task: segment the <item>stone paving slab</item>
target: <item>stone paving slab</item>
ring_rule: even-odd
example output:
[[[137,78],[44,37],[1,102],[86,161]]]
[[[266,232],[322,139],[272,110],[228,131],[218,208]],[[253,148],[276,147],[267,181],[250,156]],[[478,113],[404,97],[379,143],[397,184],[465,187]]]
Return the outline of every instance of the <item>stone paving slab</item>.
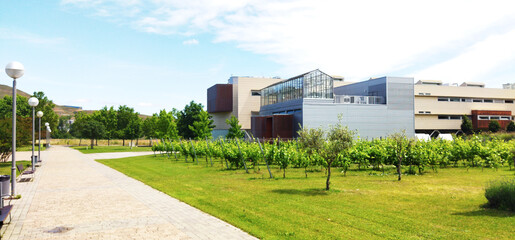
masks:
[[[231,225],[192,207],[127,176],[95,161],[93,159],[123,157],[146,154],[140,153],[82,154],[78,151],[60,146],[55,146],[41,154],[45,162],[38,169],[32,182],[21,182],[17,184],[17,193],[21,194],[23,198],[10,202],[14,205],[11,223],[2,228],[3,239],[257,239]]]

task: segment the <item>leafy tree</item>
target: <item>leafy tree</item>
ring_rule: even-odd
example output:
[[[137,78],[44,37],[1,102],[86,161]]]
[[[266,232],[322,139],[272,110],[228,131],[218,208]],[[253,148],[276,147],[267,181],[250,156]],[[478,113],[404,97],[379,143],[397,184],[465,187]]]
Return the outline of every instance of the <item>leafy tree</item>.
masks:
[[[230,127],[228,130],[228,135],[227,133],[226,138],[232,139],[235,138],[243,138],[244,136],[244,134],[241,129],[241,125],[239,125],[239,121],[238,118],[233,115],[232,114],[230,118],[225,120],[225,121]]]
[[[177,119],[178,119],[177,126],[178,131],[179,135],[186,139],[190,138],[194,138],[197,137],[195,133],[191,130],[190,126],[194,126],[193,125],[194,122],[199,121],[200,115],[200,114],[203,110],[203,108],[202,104],[193,102],[192,100],[189,104],[185,106],[184,110],[178,112]]]
[[[498,121],[496,120],[490,120],[490,123],[489,121],[488,127],[489,131],[494,132],[494,133],[499,131],[501,128],[501,127]]]
[[[0,118],[0,161],[5,162],[12,153],[12,118]],[[17,146],[27,145],[31,141],[32,125],[32,119],[30,118],[17,116],[16,133],[16,142]]]
[[[142,129],[143,135],[147,137],[148,138],[157,138],[156,128],[158,119],[158,115],[157,114],[153,114],[153,116],[149,117],[148,117],[143,121],[142,125]]]
[[[514,132],[515,130],[515,123],[513,121],[509,121],[511,122],[507,125],[507,132]]]
[[[71,138],[72,136],[70,133],[71,126],[72,124],[70,122],[72,116],[60,116],[58,122],[57,128],[52,131],[52,138],[64,139]],[[44,131],[44,129],[41,130]]]
[[[110,140],[116,137],[117,131],[117,112],[112,105],[108,110],[107,106],[105,106],[105,107],[93,113],[93,119],[103,124],[105,128],[105,136],[104,136],[108,141],[108,145],[110,145]]]
[[[130,139],[131,143],[130,145],[132,149],[133,144],[132,143],[133,139],[136,139],[140,137],[142,133],[142,127],[141,129],[142,122],[139,116],[135,115],[135,118],[134,116],[131,118],[129,123],[127,127],[124,131],[124,134],[127,139]]]
[[[16,116],[27,117],[32,117],[32,109],[33,108],[28,105],[28,98],[18,95],[17,94],[16,112]],[[12,118],[12,96],[8,95],[4,96],[0,101],[0,118]]]
[[[139,118],[138,113],[135,113],[133,108],[128,107],[126,105],[120,106],[119,106],[116,117],[117,121],[116,136],[123,139],[123,146],[125,146],[125,139],[129,139],[129,136],[127,136],[127,133],[135,132],[126,128],[137,126],[133,124],[131,125],[130,126],[131,121],[135,121],[134,118]]]
[[[325,145],[323,155],[324,153],[324,159],[327,166],[327,171],[326,190],[330,190],[331,167],[334,161],[338,159],[341,156],[347,153],[347,152],[351,147],[353,143],[353,137],[354,133],[347,128],[347,126],[343,126],[340,120],[336,125],[331,126],[327,135],[327,140],[324,145]]]
[[[461,130],[466,134],[472,134],[473,132],[473,128],[472,121],[467,117],[469,116],[463,115],[462,118]]]
[[[155,127],[156,137],[159,138],[166,139],[170,138],[173,139],[177,139],[178,136],[177,125],[173,112],[167,112],[164,108],[163,111],[162,109],[157,117],[157,119]]]
[[[398,176],[398,181],[401,181],[402,171],[401,173],[402,162],[406,159],[411,148],[413,144],[413,140],[407,138],[404,131],[403,132],[394,134],[389,137],[392,141],[392,149],[393,155],[396,159],[396,162],[393,163],[396,165]]]
[[[202,110],[198,116],[198,120],[196,120],[193,124],[189,126],[190,131],[193,133],[194,138],[199,140],[212,137],[212,130],[215,126],[213,124],[214,120],[211,120],[211,116],[207,113],[207,111]]]
[[[91,141],[91,149],[95,148],[94,147],[94,143],[95,139],[103,138],[106,132],[103,124],[97,121],[90,118],[89,121],[86,121],[81,124],[80,133],[81,131],[81,136],[85,138],[89,138]]]
[[[39,100],[39,104],[35,107],[35,111],[42,111],[44,114],[42,118],[41,117],[42,126],[40,126],[43,132],[46,128],[44,125],[45,122],[48,122],[51,129],[54,131],[56,130],[59,122],[59,116],[55,113],[53,109],[54,109],[55,105],[52,100],[48,99],[48,97],[42,92],[34,92],[33,96],[37,98]]]
[[[85,137],[82,134],[82,129],[86,122],[90,120],[91,116],[87,114],[84,112],[75,112],[74,116],[75,120],[71,126],[69,131],[72,136],[81,139]],[[80,146],[80,141],[79,144]]]

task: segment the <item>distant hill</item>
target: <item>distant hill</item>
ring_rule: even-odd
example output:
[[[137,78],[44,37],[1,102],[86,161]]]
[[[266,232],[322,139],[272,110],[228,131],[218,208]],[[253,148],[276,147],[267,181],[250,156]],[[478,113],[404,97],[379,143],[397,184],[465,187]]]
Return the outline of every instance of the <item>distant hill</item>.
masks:
[[[68,115],[74,115],[74,113],[79,111],[94,112],[91,110],[82,110],[82,108],[78,107],[67,106],[61,105],[56,105],[54,108],[55,113],[59,115],[59,116]],[[0,98],[2,98],[7,95],[11,96],[12,94],[12,87],[6,85],[0,84]],[[25,92],[19,89],[17,89],[17,94],[28,98],[32,95]]]

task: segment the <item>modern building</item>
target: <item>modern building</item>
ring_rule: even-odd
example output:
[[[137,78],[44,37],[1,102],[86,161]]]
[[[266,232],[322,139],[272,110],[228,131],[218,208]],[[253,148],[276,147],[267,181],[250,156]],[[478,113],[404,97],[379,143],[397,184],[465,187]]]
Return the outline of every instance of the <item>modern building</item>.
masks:
[[[279,78],[237,77],[239,76],[234,76],[229,79],[227,84],[218,84],[214,85],[207,90],[207,110],[213,117],[215,127],[213,131],[213,137],[217,138],[221,136],[225,136],[228,132],[229,127],[226,123],[225,120],[230,118],[232,114],[237,117],[243,130],[250,132],[251,124],[251,115],[259,115],[261,89],[283,80]]]
[[[414,84],[414,78],[394,77],[382,77],[355,83],[346,82],[342,77],[332,76],[317,69],[285,80],[275,78],[231,77],[228,84],[217,84],[208,89],[208,111],[213,117],[216,127],[213,133],[214,138],[226,135],[229,127],[224,121],[232,115],[237,116],[243,129],[257,137],[264,138],[295,138],[301,126],[310,128],[319,127],[326,128],[338,122],[340,117],[343,124],[356,131],[357,135],[363,138],[372,138],[383,137],[396,132],[405,131],[408,136],[418,133],[459,133],[463,115],[472,119],[473,127],[478,130],[487,129],[490,120],[498,120],[502,128],[506,128],[509,122],[514,120],[515,104],[515,84],[504,84],[502,89],[486,88],[483,83],[467,82],[460,84],[445,84],[436,80],[422,80]]]
[[[444,133],[455,133],[460,130],[463,116],[468,116],[472,121],[475,130],[488,129],[488,123],[492,120],[498,120],[502,128],[506,128],[507,124],[514,119],[515,105],[515,89],[512,84],[504,84],[503,89],[489,88],[485,88],[484,83],[466,82],[460,85],[456,84],[443,84],[442,81],[428,80],[421,80],[416,83],[414,88],[415,100],[415,128],[417,133],[431,133],[435,130]]]
[[[266,87],[261,92],[261,108],[259,114],[252,116],[252,132],[256,137],[265,138],[295,138],[301,126],[309,128],[319,128],[327,129],[330,125],[338,122],[340,117],[341,123],[348,126],[350,130],[355,130],[357,135],[363,138],[376,138],[383,137],[396,132],[405,131],[408,136],[414,136],[413,89],[414,78],[384,77],[356,83],[345,83],[342,78],[335,78],[319,70],[314,70]]]

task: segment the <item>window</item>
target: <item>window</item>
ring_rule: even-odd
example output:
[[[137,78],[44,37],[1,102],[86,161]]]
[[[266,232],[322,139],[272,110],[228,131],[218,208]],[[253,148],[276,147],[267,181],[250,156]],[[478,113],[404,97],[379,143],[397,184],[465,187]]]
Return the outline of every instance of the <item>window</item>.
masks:
[[[448,120],[449,118],[449,116],[445,115],[439,115],[438,118],[440,120]]]
[[[505,103],[509,103],[513,104],[515,102],[512,100],[505,100]]]
[[[511,120],[511,116],[502,116],[501,115],[500,120]]]
[[[261,96],[261,91],[259,90],[251,90],[251,96]]]
[[[453,102],[460,102],[460,98],[450,98],[450,101]]]
[[[461,120],[461,116],[457,115],[451,115],[450,118],[452,120]]]
[[[427,96],[431,95],[431,93],[425,93],[426,97]]]
[[[494,103],[504,103],[504,100],[502,99],[494,99]]]
[[[425,111],[425,114],[431,114],[431,112],[429,111]]]
[[[491,99],[484,99],[484,102],[487,103],[493,103],[493,100]]]
[[[483,100],[481,99],[473,99],[473,102],[483,102]]]
[[[419,93],[419,95],[424,95],[424,93]]]
[[[424,111],[419,111],[420,114],[424,114]]]
[[[489,116],[478,116],[478,119],[481,120],[489,120]]]
[[[438,100],[439,101],[449,101],[449,98],[443,98],[439,97]]]
[[[490,120],[498,120],[501,118],[498,116],[490,116]]]

